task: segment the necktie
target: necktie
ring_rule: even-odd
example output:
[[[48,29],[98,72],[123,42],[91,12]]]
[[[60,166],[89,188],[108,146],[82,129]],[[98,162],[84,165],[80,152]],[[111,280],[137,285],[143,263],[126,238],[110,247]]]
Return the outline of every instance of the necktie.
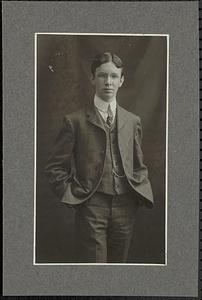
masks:
[[[108,114],[106,122],[109,127],[111,127],[111,126],[113,123],[113,113],[111,108],[109,104],[107,112]]]

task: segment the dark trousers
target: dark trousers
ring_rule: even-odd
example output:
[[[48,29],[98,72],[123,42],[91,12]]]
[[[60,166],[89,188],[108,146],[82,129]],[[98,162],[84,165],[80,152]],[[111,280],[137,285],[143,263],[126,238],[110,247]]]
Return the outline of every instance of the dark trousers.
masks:
[[[135,216],[138,206],[138,202],[134,198],[134,194],[130,193],[113,196],[102,193],[96,192],[92,197],[85,202],[77,206],[75,217],[76,239],[76,246],[77,262],[84,263],[122,263],[127,262],[128,253],[133,232]]]

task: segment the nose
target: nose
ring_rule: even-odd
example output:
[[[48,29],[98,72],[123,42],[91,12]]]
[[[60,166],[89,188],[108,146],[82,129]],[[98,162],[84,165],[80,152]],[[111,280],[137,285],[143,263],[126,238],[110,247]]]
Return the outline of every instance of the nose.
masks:
[[[110,76],[107,76],[105,80],[105,85],[108,85],[106,86],[111,85],[112,81]]]

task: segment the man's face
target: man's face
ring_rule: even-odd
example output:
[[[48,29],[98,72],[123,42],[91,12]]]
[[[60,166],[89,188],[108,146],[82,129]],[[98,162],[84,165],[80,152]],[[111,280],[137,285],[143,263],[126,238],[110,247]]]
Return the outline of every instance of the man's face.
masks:
[[[92,83],[95,85],[96,95],[106,102],[110,102],[116,95],[119,88],[123,83],[124,79],[123,74],[121,77],[122,70],[121,68],[117,68],[113,62],[108,62],[103,64],[97,68],[96,69],[94,78],[92,79]]]

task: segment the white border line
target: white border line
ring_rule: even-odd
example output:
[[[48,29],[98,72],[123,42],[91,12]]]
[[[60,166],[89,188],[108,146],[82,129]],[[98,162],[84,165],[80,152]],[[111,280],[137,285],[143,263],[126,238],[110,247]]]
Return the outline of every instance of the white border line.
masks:
[[[107,265],[105,266],[114,265],[122,266],[124,265],[131,266],[129,265],[144,266],[160,266],[164,267],[167,265],[163,264],[155,264],[149,263],[145,264],[141,263],[133,263],[135,264],[129,263],[36,263],[33,265],[50,265],[48,266],[53,265],[73,265],[77,266],[82,265],[103,265],[101,266]]]
[[[35,79],[34,88],[35,88],[34,93],[34,97],[35,101],[34,106],[34,122],[35,120],[34,129],[34,231],[33,250],[33,264],[35,264],[35,258],[36,240],[36,164],[37,142],[37,35],[35,32],[34,39],[34,53],[35,57],[34,64],[34,81]]]
[[[101,36],[105,35],[114,36],[167,36],[168,38],[169,34],[146,34],[142,33],[136,34],[118,33],[62,33],[64,32],[56,33],[42,32],[38,32],[36,33],[35,34],[35,35],[39,34],[48,35],[94,35],[96,36],[101,35]]]
[[[62,265],[73,265],[77,266],[82,265],[108,265],[106,266],[112,265],[116,265],[121,266],[125,265],[130,266],[128,265],[145,266],[156,266],[163,267],[167,266],[167,209],[168,201],[167,196],[168,186],[167,188],[168,180],[168,111],[169,105],[168,107],[169,91],[169,34],[140,34],[110,33],[60,33],[39,32],[35,33],[34,40],[35,43],[34,48],[35,56],[34,71],[35,71],[34,75],[35,81],[34,85],[35,89],[34,98],[35,102],[34,107],[35,108],[34,115],[35,124],[34,129],[34,219],[33,252],[33,265],[45,265],[49,266]],[[166,160],[165,181],[165,264],[141,263],[36,263],[35,259],[36,259],[35,255],[36,245],[36,161],[37,139],[37,58],[37,34],[50,35],[89,35],[102,36],[104,35],[115,36],[167,36],[167,60],[166,97]]]
[[[167,85],[166,92],[166,158],[165,183],[165,265],[167,266],[168,255],[167,246],[167,222],[168,204],[168,118],[169,104],[168,106],[169,99],[168,94],[169,96],[169,34],[167,37],[167,74],[166,87]]]

